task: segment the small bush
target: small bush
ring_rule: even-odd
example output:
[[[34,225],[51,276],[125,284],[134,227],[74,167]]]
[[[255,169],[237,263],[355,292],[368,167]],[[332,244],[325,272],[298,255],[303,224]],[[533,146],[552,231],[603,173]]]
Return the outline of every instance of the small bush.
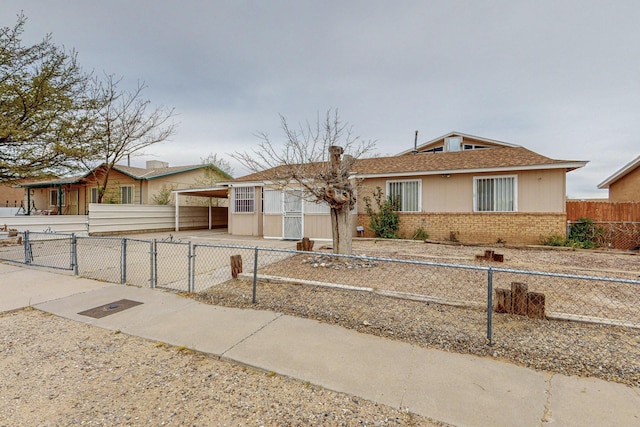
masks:
[[[169,186],[163,185],[161,189],[157,194],[152,197],[153,202],[158,205],[169,205],[171,202],[172,191],[175,189],[175,186]]]
[[[604,233],[604,231],[601,227],[597,227],[591,219],[585,218],[580,218],[577,223],[573,224],[571,227],[568,240],[585,249],[589,249],[600,246],[600,240]]]
[[[558,247],[567,245],[567,240],[564,236],[558,235],[552,235],[547,237],[542,240],[542,245],[550,246],[554,246]]]
[[[422,227],[418,227],[414,232],[412,236],[412,240],[426,240],[430,237],[429,236],[428,232]]]
[[[371,197],[367,196],[363,198],[365,202],[365,211],[370,219],[369,227],[374,232],[376,237],[387,238],[398,238],[399,223],[400,221],[397,213],[398,207],[398,200],[392,200],[389,198],[385,198],[380,187],[377,187],[372,195],[376,205],[377,209],[372,208]]]
[[[595,225],[593,221],[587,218],[580,218],[576,224],[572,224],[568,239],[560,235],[552,235],[542,240],[542,245],[553,246],[560,246],[569,247],[577,249],[590,249],[601,246],[600,241],[604,232],[602,228]]]

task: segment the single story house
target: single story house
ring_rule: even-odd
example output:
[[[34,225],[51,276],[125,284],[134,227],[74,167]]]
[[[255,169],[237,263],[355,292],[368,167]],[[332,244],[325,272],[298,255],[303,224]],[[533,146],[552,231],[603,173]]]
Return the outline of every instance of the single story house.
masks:
[[[229,180],[231,176],[210,165],[197,165],[170,167],[168,163],[159,161],[146,161],[146,168],[115,165],[110,172],[107,188],[104,194],[102,203],[119,204],[136,204],[141,205],[158,204],[157,200],[161,194],[173,197],[172,190],[197,186],[203,186],[203,181]],[[98,202],[99,193],[97,180],[104,176],[106,166],[102,165],[88,173],[78,176],[27,183],[20,186],[26,190],[25,200],[28,214],[41,213],[47,214],[84,215],[88,214],[89,204]],[[179,199],[182,205],[198,204],[200,199],[191,199],[187,197]]]
[[[353,232],[356,236],[358,229],[364,229],[364,236],[372,236],[362,197],[371,196],[378,186],[385,195],[400,199],[400,235],[409,238],[420,228],[424,229],[432,239],[482,243],[493,243],[501,241],[517,244],[538,243],[542,237],[566,233],[566,173],[586,165],[587,161],[559,160],[551,159],[520,146],[459,133],[453,132],[394,156],[358,159],[351,168],[350,175],[357,188],[357,205],[353,212]],[[329,206],[304,200],[301,189],[292,184],[284,187],[269,180],[268,170],[220,183],[231,188],[228,227],[230,234],[260,236],[277,239],[298,239],[304,236],[314,239],[331,239]]]
[[[609,189],[609,202],[640,202],[640,156],[638,156],[613,174],[598,185],[598,189]]]

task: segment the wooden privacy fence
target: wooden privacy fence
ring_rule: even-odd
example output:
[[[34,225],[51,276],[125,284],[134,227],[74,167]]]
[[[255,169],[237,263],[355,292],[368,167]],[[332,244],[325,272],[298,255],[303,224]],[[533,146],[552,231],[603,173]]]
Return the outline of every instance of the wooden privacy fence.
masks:
[[[587,218],[593,221],[601,231],[600,242],[601,246],[619,249],[630,249],[640,247],[640,202],[620,202],[570,200],[566,202],[567,218],[569,226],[582,218]]]
[[[598,201],[569,200],[566,202],[567,220],[573,222],[577,221],[581,218],[588,218],[595,222],[640,222],[640,202],[620,202]]]

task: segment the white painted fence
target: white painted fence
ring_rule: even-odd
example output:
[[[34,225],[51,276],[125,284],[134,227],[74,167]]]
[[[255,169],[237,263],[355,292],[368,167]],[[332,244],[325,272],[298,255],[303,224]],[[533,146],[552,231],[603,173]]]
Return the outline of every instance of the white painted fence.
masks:
[[[134,205],[100,204],[89,204],[89,216],[71,215],[58,215],[4,216],[0,217],[0,228],[4,226],[22,231],[36,231],[54,230],[59,232],[94,235],[175,230],[175,206]],[[197,229],[207,229],[209,225],[209,208],[196,206],[180,206],[179,224],[180,230]],[[212,208],[212,228],[224,228],[227,224],[227,208],[217,208]]]
[[[20,215],[15,216],[4,216],[0,217],[0,227],[4,228],[5,224],[9,228],[16,229],[19,231],[31,231],[35,232],[50,231],[69,233],[74,233],[82,235],[86,235],[88,230],[87,223],[90,217],[81,215],[32,215],[28,216]]]

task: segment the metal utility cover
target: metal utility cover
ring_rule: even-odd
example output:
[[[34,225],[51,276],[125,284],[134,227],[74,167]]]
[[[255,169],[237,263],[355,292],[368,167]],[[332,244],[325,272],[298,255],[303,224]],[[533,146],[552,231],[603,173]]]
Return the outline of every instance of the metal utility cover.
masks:
[[[98,319],[127,309],[144,303],[126,299],[121,300],[117,301],[103,305],[80,312],[78,314]]]

